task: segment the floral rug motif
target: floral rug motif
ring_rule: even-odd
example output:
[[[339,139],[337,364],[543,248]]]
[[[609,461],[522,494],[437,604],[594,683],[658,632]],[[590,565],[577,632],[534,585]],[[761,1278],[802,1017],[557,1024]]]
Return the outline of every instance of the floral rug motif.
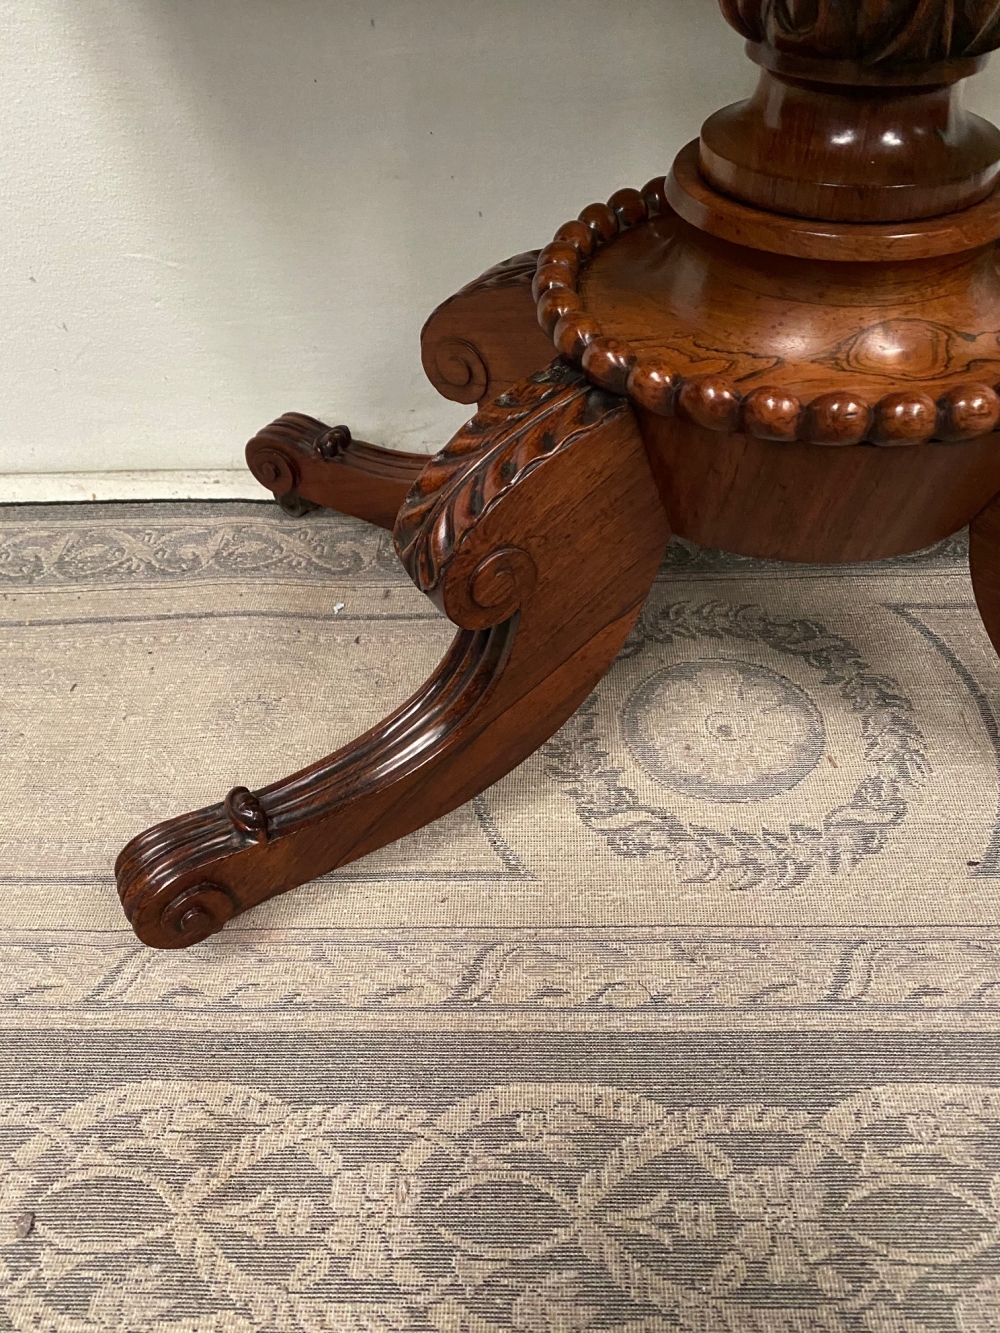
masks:
[[[242,1084],[176,1081],[127,1084],[55,1112],[12,1102],[0,1108],[6,1140],[3,1287],[11,1326],[189,1330],[421,1328],[443,1330],[663,1329],[990,1329],[1000,1315],[1000,1256],[998,1227],[1000,1090],[972,1085],[888,1085],[811,1110],[760,1103],[672,1107],[598,1084],[508,1083],[446,1105],[344,1102],[295,1106]],[[86,1307],[85,1322],[65,1324],[67,1300]]]
[[[386,534],[323,512],[292,521],[269,504],[217,503],[0,507],[0,842],[0,1333],[919,1333],[997,1333],[1000,1308],[1000,670],[974,610],[961,537],[906,559],[840,569],[751,561],[674,543],[620,661],[568,725],[515,773],[439,824],[241,918],[203,946],[177,954],[144,950],[120,915],[111,867],[120,844],[151,822],[273,779],[340,746],[397,706],[436,666],[452,630],[404,578]]]

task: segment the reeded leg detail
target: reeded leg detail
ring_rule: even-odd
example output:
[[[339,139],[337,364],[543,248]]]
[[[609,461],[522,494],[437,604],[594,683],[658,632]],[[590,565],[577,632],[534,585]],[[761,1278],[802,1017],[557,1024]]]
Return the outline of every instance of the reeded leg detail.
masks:
[[[428,463],[428,456],[389,450],[353,439],[347,426],[331,427],[310,417],[292,413],[284,415],[253,438],[246,447],[247,464],[254,477],[274,494],[282,508],[294,516],[324,506],[391,530],[400,507],[422,468]]]
[[[301,773],[253,793],[238,788],[221,804],[169,821],[136,838],[121,854],[116,869],[123,906],[139,938],[151,945],[173,949],[196,943],[242,911],[394,841],[466,802],[515,767],[558,729],[590,693],[622,647],[660,564],[668,537],[667,524],[634,416],[625,400],[604,394],[562,361],[522,382],[475,417],[421,473],[394,527],[397,552],[416,583],[460,627],[456,640],[437,672],[401,709],[352,744]]]

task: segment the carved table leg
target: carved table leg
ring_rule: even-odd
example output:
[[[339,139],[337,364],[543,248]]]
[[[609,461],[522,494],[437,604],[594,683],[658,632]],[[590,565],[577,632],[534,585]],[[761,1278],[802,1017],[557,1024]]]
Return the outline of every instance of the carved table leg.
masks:
[[[440,306],[428,320],[421,335],[423,365],[432,384],[448,399],[469,404],[485,402],[551,362],[552,343],[538,325],[531,286],[539,252],[529,252],[496,266]],[[330,427],[311,417],[290,412],[267,427],[247,444],[246,455],[249,470],[287,512],[297,516],[317,507],[330,508],[391,529],[404,498],[429,457],[393,450],[353,440],[347,426]]]
[[[969,555],[973,587],[981,618],[996,651],[1000,655],[1000,496],[996,496],[971,523]]]
[[[497,265],[443,303],[429,318],[421,334],[422,361],[427,378],[445,398],[464,404],[485,403],[552,362],[553,343],[539,327],[532,290],[539,252],[533,250]]]
[[[297,514],[314,507],[327,507],[391,530],[400,506],[423,467],[430,461],[427,455],[390,450],[353,440],[347,426],[330,427],[313,418],[293,413],[281,417],[254,437],[246,447],[247,464],[254,477],[274,494],[283,508]]]
[[[632,411],[625,401],[593,388],[580,373],[561,362],[525,381],[473,419],[422,472],[395,524],[396,548],[412,577],[461,629],[449,653],[433,677],[397,712],[345,749],[296,775],[253,794],[239,788],[222,804],[171,820],[141,835],[123,850],[116,868],[122,902],[137,935],[151,946],[174,948],[197,943],[242,911],[387,844],[456,808],[502,777],[554,733],[590,693],[621,648],[654,578],[668,538],[667,524]]]

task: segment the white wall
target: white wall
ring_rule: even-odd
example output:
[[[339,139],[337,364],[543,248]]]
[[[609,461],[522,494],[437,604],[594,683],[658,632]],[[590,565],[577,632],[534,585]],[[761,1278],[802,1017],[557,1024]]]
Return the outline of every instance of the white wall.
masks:
[[[402,448],[436,450],[469,413],[439,398],[421,376],[418,337],[423,320],[438,302],[494,261],[547,241],[556,226],[594,199],[662,172],[712,109],[749,92],[754,73],[710,0],[156,0],[0,0],[0,281],[3,351],[0,367],[0,474],[240,468],[245,438],[283,410],[299,410],[349,424],[358,436]],[[1000,63],[970,98],[987,114],[1000,114]],[[0,476],[0,499],[13,497],[12,478]]]

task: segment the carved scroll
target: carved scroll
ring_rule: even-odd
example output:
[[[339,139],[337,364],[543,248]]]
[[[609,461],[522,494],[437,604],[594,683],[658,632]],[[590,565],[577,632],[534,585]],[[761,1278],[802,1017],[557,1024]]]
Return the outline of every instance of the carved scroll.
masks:
[[[473,420],[421,474],[398,519],[396,545],[414,580],[442,606],[461,629],[441,667],[397,712],[336,755],[255,793],[237,788],[224,803],[166,822],[135,839],[122,853],[116,870],[122,902],[139,938],[156,947],[181,948],[203,939],[239,912],[372,851],[446,813],[491,785],[547,739],[585,699],[618,653],[655,575],[668,537],[667,524],[633,414],[627,402],[596,389],[575,368],[562,362],[517,386]]]

